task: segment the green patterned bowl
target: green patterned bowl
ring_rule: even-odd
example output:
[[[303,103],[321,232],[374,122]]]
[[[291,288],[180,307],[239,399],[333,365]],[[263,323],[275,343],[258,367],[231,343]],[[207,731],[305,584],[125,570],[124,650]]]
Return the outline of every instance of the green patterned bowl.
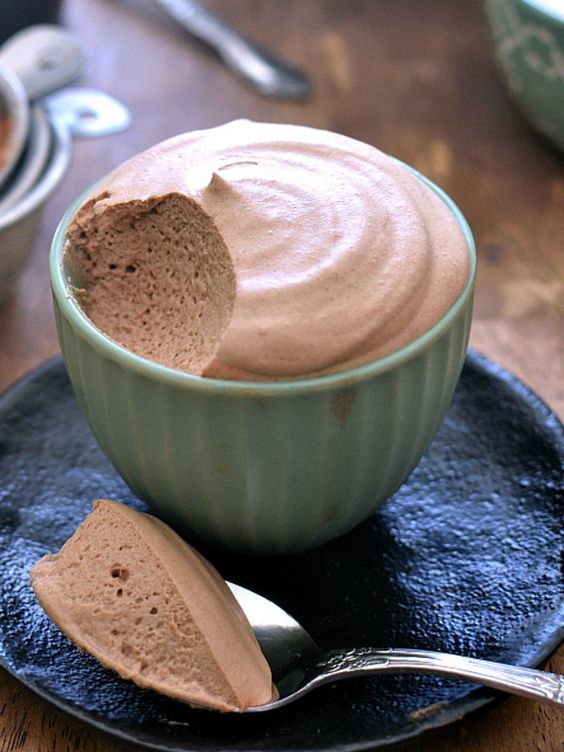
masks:
[[[71,207],[57,229],[52,246],[50,271],[59,338],[70,380],[96,439],[125,481],[158,515],[182,531],[192,531],[207,540],[249,553],[281,553],[301,550],[321,544],[350,530],[393,494],[417,464],[438,429],[449,404],[464,361],[470,326],[476,260],[472,235],[461,213],[439,189],[429,183],[456,216],[467,238],[472,270],[466,288],[446,315],[420,338],[385,358],[339,374],[293,381],[253,383],[207,379],[176,371],[138,357],[104,336],[86,317],[71,295],[72,270],[66,267],[62,251],[67,225],[80,202]]]
[[[496,59],[516,103],[533,127],[547,137],[564,150],[564,0],[486,0],[486,10],[494,42]]]

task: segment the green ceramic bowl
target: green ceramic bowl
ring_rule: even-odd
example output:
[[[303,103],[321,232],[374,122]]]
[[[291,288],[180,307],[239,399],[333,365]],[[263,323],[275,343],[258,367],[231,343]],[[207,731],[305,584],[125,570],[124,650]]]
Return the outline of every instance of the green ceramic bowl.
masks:
[[[494,42],[497,61],[516,103],[535,129],[544,134],[564,151],[564,0],[486,0],[486,10]]]
[[[372,363],[334,375],[283,382],[253,383],[207,379],[176,371],[141,358],[107,338],[93,326],[71,295],[72,271],[66,266],[62,252],[67,225],[80,201],[70,208],[54,235],[50,269],[58,333],[68,373],[81,406],[99,444],[125,481],[157,514],[178,529],[193,531],[207,540],[241,551],[256,553],[281,553],[301,550],[321,544],[350,530],[390,497],[417,464],[435,434],[447,410],[464,361],[470,325],[476,261],[472,235],[461,213],[439,189],[429,183],[456,216],[467,238],[472,264],[468,285],[447,314],[427,333],[401,350]]]

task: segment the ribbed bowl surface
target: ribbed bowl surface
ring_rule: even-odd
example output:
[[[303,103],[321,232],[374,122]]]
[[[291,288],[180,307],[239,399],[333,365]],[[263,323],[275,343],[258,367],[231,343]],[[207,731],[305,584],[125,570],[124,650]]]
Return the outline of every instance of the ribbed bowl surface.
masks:
[[[70,208],[55,236],[50,263],[58,332],[65,362],[75,393],[99,444],[126,482],[157,514],[178,528],[189,528],[202,537],[237,550],[256,553],[281,553],[305,549],[325,542],[351,529],[391,496],[417,464],[435,434],[448,408],[464,361],[470,327],[475,260],[472,236],[460,213],[441,192],[435,189],[453,210],[465,232],[472,258],[472,274],[466,289],[450,311],[432,330],[406,348],[374,363],[339,374],[301,381],[252,384],[202,379],[161,367],[129,353],[103,336],[91,324],[66,290],[68,274],[61,260],[65,228],[77,205]]]

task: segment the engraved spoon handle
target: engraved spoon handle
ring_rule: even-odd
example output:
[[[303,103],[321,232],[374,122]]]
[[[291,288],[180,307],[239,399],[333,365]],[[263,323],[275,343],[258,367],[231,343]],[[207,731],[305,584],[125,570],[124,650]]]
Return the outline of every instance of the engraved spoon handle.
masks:
[[[323,683],[341,678],[387,671],[388,672],[426,673],[458,678],[474,682],[510,693],[524,696],[564,708],[564,676],[529,668],[507,665],[484,660],[422,650],[400,649],[376,649],[362,648],[345,651],[332,651],[323,655],[311,669],[309,685]]]
[[[191,0],[153,0],[159,6],[193,35],[213,48],[219,55],[225,64],[236,74],[250,84],[261,94],[282,97],[301,99],[309,96],[309,85],[303,73],[279,57],[246,39],[212,13]]]

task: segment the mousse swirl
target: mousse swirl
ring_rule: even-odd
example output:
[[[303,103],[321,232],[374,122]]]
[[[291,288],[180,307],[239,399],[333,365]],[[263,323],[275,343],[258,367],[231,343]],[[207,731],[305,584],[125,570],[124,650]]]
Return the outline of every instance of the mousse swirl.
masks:
[[[232,261],[235,288],[216,332],[210,350],[199,356],[197,369],[161,358],[165,364],[217,378],[262,379],[293,378],[339,371],[382,357],[406,345],[427,331],[448,311],[467,284],[470,268],[468,247],[460,226],[446,204],[421,180],[400,163],[371,146],[341,135],[306,127],[236,121],[216,128],[188,133],[163,142],[125,163],[104,180],[85,205],[93,218],[118,207],[150,206],[170,196],[186,196],[210,224],[210,232],[218,233]],[[88,235],[89,224],[79,212],[77,216],[84,237]],[[86,287],[94,300],[97,292],[87,274]],[[173,337],[182,338],[182,327],[175,328]],[[95,323],[106,332],[102,315]],[[121,342],[135,351],[135,342]]]

